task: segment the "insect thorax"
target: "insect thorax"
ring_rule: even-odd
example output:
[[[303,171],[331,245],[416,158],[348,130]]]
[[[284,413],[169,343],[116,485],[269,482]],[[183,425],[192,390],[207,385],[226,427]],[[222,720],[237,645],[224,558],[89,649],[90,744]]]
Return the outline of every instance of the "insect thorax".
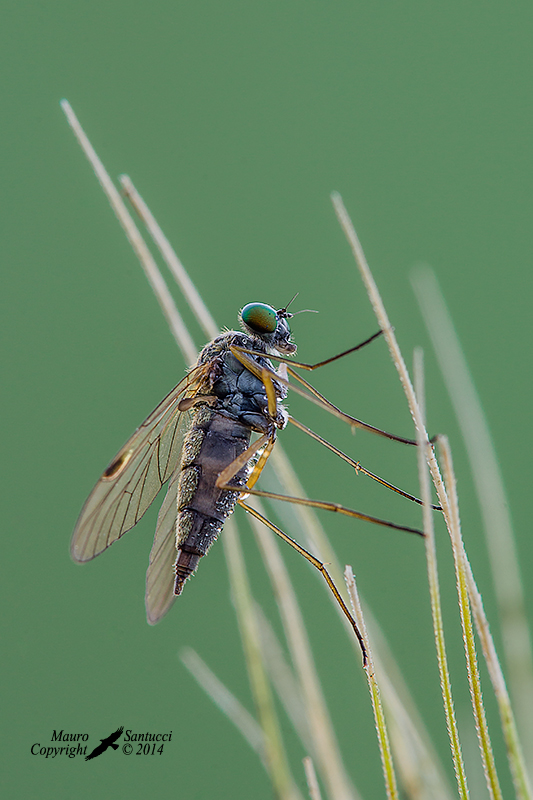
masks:
[[[284,428],[286,423],[286,412],[279,401],[276,418],[271,418],[268,412],[268,402],[263,382],[245,367],[233,354],[229,348],[233,346],[261,352],[264,356],[250,356],[259,367],[265,367],[271,372],[275,372],[274,366],[268,358],[267,346],[258,338],[234,331],[228,331],[215,339],[203,348],[198,360],[198,364],[205,364],[208,370],[207,386],[201,390],[202,394],[214,394],[221,402],[214,407],[221,413],[244,424],[254,430],[262,433],[271,431],[273,427]],[[274,380],[274,387],[278,401],[284,399],[287,393],[286,387]]]

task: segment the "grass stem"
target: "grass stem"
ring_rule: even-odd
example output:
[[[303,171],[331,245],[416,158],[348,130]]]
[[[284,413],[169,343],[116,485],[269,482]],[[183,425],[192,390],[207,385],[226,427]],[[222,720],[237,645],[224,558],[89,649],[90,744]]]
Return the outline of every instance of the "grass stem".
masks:
[[[388,345],[390,354],[405,392],[420,444],[419,457],[427,459],[447,525],[451,524],[448,500],[437,463],[427,435],[413,386],[406,366],[380,295],[351,220],[339,194],[334,192],[332,199],[336,214],[347,238],[370,299],[373,308]],[[460,797],[464,800],[468,797],[468,787],[454,710],[444,637],[432,517],[430,510],[430,495],[424,468],[421,472],[421,494],[424,504],[423,509],[426,537],[426,552],[432,612],[443,700],[452,756]]]
[[[382,764],[387,795],[388,800],[399,800],[396,778],[384,712],[375,673],[373,657],[352,567],[346,566],[344,575],[353,613],[364,641],[367,654],[368,662],[365,668],[371,699]]]

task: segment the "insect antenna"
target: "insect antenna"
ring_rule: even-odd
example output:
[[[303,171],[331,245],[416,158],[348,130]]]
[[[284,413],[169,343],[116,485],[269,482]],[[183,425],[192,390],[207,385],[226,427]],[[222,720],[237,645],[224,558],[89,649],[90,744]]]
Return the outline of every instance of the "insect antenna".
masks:
[[[294,312],[291,313],[287,311],[289,306],[290,306],[299,294],[297,291],[296,293],[285,307],[284,307],[277,312],[278,315],[283,318],[291,318],[299,314],[308,312],[311,313],[319,313],[317,310],[305,309]]]
[[[299,292],[296,292],[289,302],[287,303],[285,307],[284,307],[278,311],[278,314],[283,314],[285,317],[287,314],[287,310],[288,308],[296,298],[299,294]],[[291,315],[288,316],[292,316],[292,313]]]
[[[294,312],[293,311],[291,316],[295,316],[302,313],[319,313],[318,310],[308,309],[304,309]]]

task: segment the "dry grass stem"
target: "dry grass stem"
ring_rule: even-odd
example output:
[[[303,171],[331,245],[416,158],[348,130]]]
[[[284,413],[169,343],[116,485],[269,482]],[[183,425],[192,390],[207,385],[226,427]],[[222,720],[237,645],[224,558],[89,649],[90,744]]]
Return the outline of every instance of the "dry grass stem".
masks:
[[[307,756],[303,758],[303,762],[309,793],[310,800],[321,800],[321,795],[315,770],[311,757]]]
[[[358,796],[345,771],[338,745],[317,674],[305,626],[296,596],[274,534],[255,518],[249,518],[274,590],[292,660],[299,678],[308,718],[309,731],[313,744],[313,753],[317,761],[328,795],[336,800],[347,800]],[[249,503],[263,513],[260,503],[255,498]]]
[[[150,210],[131,180],[128,175],[121,175],[119,179],[123,188],[124,193],[143,222],[180,288],[184,297],[203,329],[208,339],[213,339],[219,334],[220,330],[179,258],[158,224]]]
[[[339,193],[334,192],[331,196],[336,215],[349,243],[372,306],[389,349],[390,354],[397,371],[409,404],[409,408],[416,428],[417,424],[413,411],[416,404],[416,399],[411,381],[402,355],[376,284],[365,257],[364,252],[358,238],[353,225]]]
[[[419,732],[424,727],[417,719],[418,715],[415,710],[408,712],[406,706],[400,702],[396,685],[391,685],[387,675],[382,675],[377,661],[375,661],[375,670],[378,680],[388,722],[388,730],[397,768],[405,795],[413,800],[451,800],[455,797],[450,788],[439,761],[428,738]]]
[[[533,661],[531,637],[525,611],[523,588],[513,532],[503,481],[486,419],[448,310],[436,278],[429,267],[420,267],[413,272],[412,282],[465,441],[487,538],[493,581],[498,601],[502,635],[511,691],[517,711],[518,721],[524,743],[528,742],[530,768],[533,768]]]
[[[381,701],[379,687],[375,675],[373,657],[355,581],[354,575],[351,566],[346,566],[344,575],[353,613],[364,641],[368,660],[365,670],[367,677],[373,710],[384,776],[385,784],[388,800],[395,800],[399,798],[394,767],[385,718]]]
[[[430,507],[431,497],[429,477],[426,462],[433,453],[425,428],[425,395],[424,388],[422,350],[416,349],[414,356],[414,364],[419,402],[415,401],[414,411],[418,445],[417,452],[421,492],[424,531],[426,535],[426,555],[435,640],[445,714],[455,772],[461,797],[468,797],[468,789],[461,747],[456,720],[444,638],[444,634],[438,575],[436,547],[432,512]]]
[[[255,611],[235,521],[230,518],[225,522],[223,541],[231,583],[232,593],[245,653],[250,682],[265,741],[265,754],[267,766],[276,795],[281,800],[294,800],[301,797],[291,777],[269,682],[266,674],[261,647],[259,626]]]
[[[468,567],[461,532],[456,484],[451,451],[447,437],[439,435],[439,447],[451,510],[453,523],[451,533],[452,546],[456,570],[457,588],[460,601],[461,620],[467,660],[467,668],[477,733],[480,745],[484,769],[491,797],[502,797],[498,781],[482,700],[480,682],[469,603],[469,594],[468,590],[469,576],[473,582],[473,576]]]
[[[307,710],[301,687],[294,673],[292,666],[288,662],[284,650],[271,625],[260,606],[256,603],[255,612],[259,623],[263,656],[272,683],[277,693],[278,697],[305,749],[310,752],[314,752],[314,746],[310,734]]]
[[[458,504],[453,477],[448,460],[446,488],[450,512],[449,529],[455,566],[458,600],[466,657],[468,678],[476,727],[485,775],[490,796],[495,800],[501,800],[501,792],[497,776],[483,704],[468,597],[464,564],[461,554],[462,550]],[[421,480],[425,531],[432,540],[432,549],[434,556],[436,570],[436,553],[431,512],[429,508],[429,482],[424,451],[432,447],[419,435],[419,468]],[[414,355],[414,367],[421,422],[425,424],[425,403],[423,358],[421,349],[417,348]]]
[[[489,624],[485,614],[481,595],[477,587],[466,553],[463,548],[463,558],[467,572],[469,598],[476,627],[497,701],[514,785],[518,800],[533,800],[533,795],[511,704],[505,681],[494,643]]]
[[[385,704],[394,722],[392,729],[396,734],[393,741],[398,743],[396,754],[399,774],[410,772],[411,778],[407,779],[405,785],[411,787],[419,787],[423,797],[451,799],[451,794],[438,759],[430,744],[430,737],[420,717],[416,712],[414,702],[405,683],[401,678],[400,671],[381,633],[377,623],[374,619],[371,627],[374,644],[373,658]],[[284,514],[286,527],[302,534],[307,548],[328,564],[328,568],[340,591],[345,592],[342,570],[332,546],[315,512],[303,506],[290,506],[282,503],[278,513]],[[304,497],[305,493],[290,462],[278,443],[270,459],[275,465],[276,476],[266,475],[268,479],[279,480],[279,484],[272,487],[274,491],[283,489],[293,495]],[[352,629],[322,578],[312,569],[328,598],[332,603],[354,647],[356,658],[360,656],[359,646],[354,637]],[[410,769],[405,758],[399,758],[399,754],[406,755],[406,743],[409,743]],[[375,639],[380,639],[380,647],[376,648]],[[367,608],[365,612],[367,619],[371,613]]]
[[[332,200],[338,219],[350,245],[355,260],[368,293],[373,308],[388,346],[390,354],[397,371],[408,402],[410,412],[417,430],[421,420],[416,397],[409,374],[380,295],[368,265],[357,235],[339,194],[333,192]],[[445,520],[449,521],[449,514],[448,501],[437,462],[431,448],[427,452],[427,459],[433,481]],[[427,432],[423,429],[423,438],[428,441]]]
[[[338,218],[348,240],[374,310],[387,342],[391,356],[397,370],[408,401],[409,407],[420,443],[419,455],[425,453],[447,524],[451,524],[448,501],[438,466],[427,436],[414,390],[405,363],[386,313],[381,297],[369,268],[357,235],[339,194],[335,193],[331,198]],[[425,469],[421,470],[422,492],[421,497],[425,504],[424,523],[430,527],[426,531],[426,551],[431,603],[443,699],[452,755],[460,797],[466,799],[468,792],[466,777],[453,705],[444,639],[432,518],[429,513],[430,495]]]
[[[193,364],[196,359],[197,349],[177,309],[171,294],[149,250],[126,207],[119,193],[96,153],[67,100],[61,100],[61,106],[72,129],[92,167],[131,245],[139,260],[149,282],[159,302],[170,329],[182,352],[187,365]]]
[[[265,754],[264,738],[262,729],[255,719],[235,696],[209,668],[197,653],[191,648],[182,648],[180,655],[181,660],[192,676],[218,707],[230,720],[241,733],[250,746],[258,755],[267,770],[267,764]]]

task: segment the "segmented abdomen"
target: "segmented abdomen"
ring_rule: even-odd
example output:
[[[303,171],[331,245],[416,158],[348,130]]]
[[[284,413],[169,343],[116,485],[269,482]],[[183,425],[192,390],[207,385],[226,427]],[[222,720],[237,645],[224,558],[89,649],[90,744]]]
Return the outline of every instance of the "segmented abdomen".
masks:
[[[241,454],[246,450],[250,443],[250,428],[215,411],[207,405],[199,405],[192,411],[193,421],[183,445],[180,480],[178,492],[178,510],[176,540],[178,555],[175,566],[176,578],[174,593],[179,595],[187,578],[194,572],[201,557],[205,555],[220,531],[226,518],[233,511],[239,493],[218,489],[215,484],[219,474]],[[248,469],[244,468],[237,473],[231,481],[232,485],[245,485],[248,475]]]

